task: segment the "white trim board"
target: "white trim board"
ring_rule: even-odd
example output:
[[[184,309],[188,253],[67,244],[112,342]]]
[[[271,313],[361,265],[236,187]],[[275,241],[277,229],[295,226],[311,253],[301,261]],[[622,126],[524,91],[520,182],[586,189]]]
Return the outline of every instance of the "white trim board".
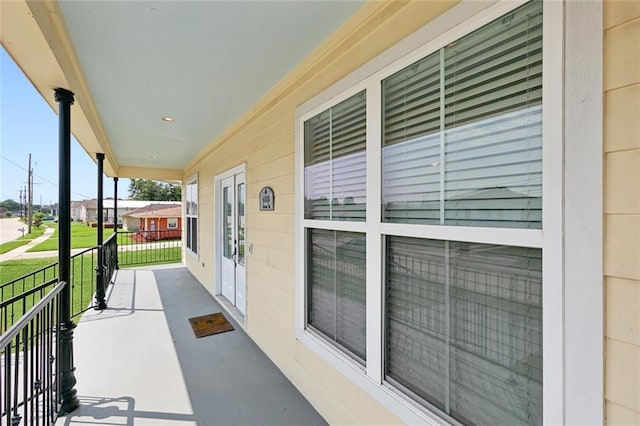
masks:
[[[565,347],[564,394],[565,403],[564,422],[568,424],[602,423],[604,419],[604,381],[603,256],[603,22],[603,2],[582,2],[566,1],[565,6],[564,109],[564,263],[564,343]]]

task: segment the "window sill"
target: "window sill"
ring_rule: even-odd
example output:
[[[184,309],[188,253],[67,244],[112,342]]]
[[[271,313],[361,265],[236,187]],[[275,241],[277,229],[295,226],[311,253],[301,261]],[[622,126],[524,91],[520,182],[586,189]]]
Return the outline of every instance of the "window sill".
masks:
[[[367,376],[365,367],[327,341],[319,335],[311,331],[296,329],[296,338],[338,371],[385,407],[393,414],[408,424],[439,425],[446,425],[451,423],[417,403],[386,382],[379,383]]]

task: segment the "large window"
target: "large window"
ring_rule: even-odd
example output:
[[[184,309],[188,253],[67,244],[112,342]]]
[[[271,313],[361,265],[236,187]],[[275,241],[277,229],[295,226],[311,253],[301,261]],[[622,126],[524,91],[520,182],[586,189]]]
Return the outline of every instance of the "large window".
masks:
[[[542,1],[531,1],[440,46],[430,46],[423,57],[369,78],[364,90],[311,110],[300,120],[304,195],[301,226],[304,248],[304,328],[332,350],[365,365],[366,375],[441,417],[474,424],[541,424],[543,419],[542,234],[543,121],[542,116]],[[375,349],[375,356],[364,356]]]
[[[196,176],[187,182],[186,189],[186,246],[188,250],[195,254],[198,252],[198,180]]]

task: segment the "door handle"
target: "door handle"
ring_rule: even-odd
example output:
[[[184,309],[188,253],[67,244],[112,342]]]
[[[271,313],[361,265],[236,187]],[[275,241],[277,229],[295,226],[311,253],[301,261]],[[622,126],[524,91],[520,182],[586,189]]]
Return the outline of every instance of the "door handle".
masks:
[[[233,261],[235,266],[237,266],[237,244],[235,240],[234,241],[234,250],[231,257]]]

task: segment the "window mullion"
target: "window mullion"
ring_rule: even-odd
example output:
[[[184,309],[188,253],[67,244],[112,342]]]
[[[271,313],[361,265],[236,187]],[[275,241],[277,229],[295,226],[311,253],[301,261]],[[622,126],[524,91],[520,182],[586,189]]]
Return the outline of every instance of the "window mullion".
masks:
[[[337,271],[337,241],[336,231],[333,231],[333,285],[334,307],[334,335],[333,337],[337,342],[338,338],[337,324],[338,322],[338,304]]]
[[[383,365],[383,302],[382,298],[383,290],[382,270],[381,203],[381,127],[382,101],[380,81],[374,80],[367,86],[366,111],[367,123],[366,130],[367,138],[366,161],[366,196],[367,200],[366,213],[366,277],[367,359],[367,375],[377,383],[382,383]]]
[[[333,176],[333,126],[332,107],[329,110],[329,196],[328,200],[329,206],[329,219],[333,221],[333,185],[334,181]]]
[[[451,360],[450,341],[451,343],[450,333],[451,329],[450,282],[450,242],[445,240],[444,244],[445,256],[445,306],[445,360],[446,364],[445,375],[445,412],[450,415],[450,405],[451,383],[450,376]]]
[[[445,138],[445,70],[444,63],[445,61],[444,48],[440,48],[440,108],[439,112],[440,116],[440,189],[440,223],[442,226],[445,222]]]

